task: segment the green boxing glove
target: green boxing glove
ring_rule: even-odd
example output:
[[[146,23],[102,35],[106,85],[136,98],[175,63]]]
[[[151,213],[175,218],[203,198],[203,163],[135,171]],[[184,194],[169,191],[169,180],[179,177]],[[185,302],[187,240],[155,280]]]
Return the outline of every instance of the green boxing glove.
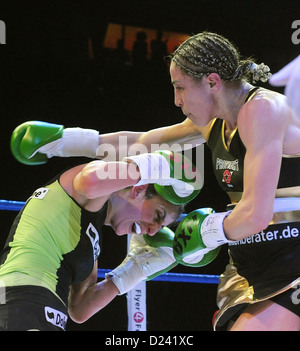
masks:
[[[180,153],[167,150],[160,150],[152,153],[146,153],[134,156],[126,157],[122,160],[129,163],[134,163],[139,169],[140,175],[140,179],[136,186],[147,184],[154,184],[154,187],[158,194],[165,198],[168,201],[176,205],[185,204],[191,201],[199,194],[203,184],[203,180],[200,173],[189,159]]]
[[[11,149],[12,153],[17,160],[22,163],[28,165],[38,165],[46,163],[48,159],[47,155],[38,153],[38,149],[44,145],[52,142],[62,137],[64,127],[61,125],[52,124],[43,122],[33,121],[31,122],[26,122],[18,126],[13,132],[11,138]]]
[[[146,280],[151,280],[160,275],[169,271],[175,267],[176,267],[178,263],[175,259],[173,253],[173,243],[175,235],[175,234],[172,230],[167,227],[164,227],[153,236],[149,236],[148,234],[144,234],[143,237],[145,241],[150,247],[155,248],[158,250],[162,250],[167,254],[170,256],[170,264],[164,268],[158,271],[150,276],[148,276]]]
[[[99,133],[95,130],[76,128],[65,128],[61,125],[37,121],[29,121],[20,125],[13,131],[10,144],[12,153],[17,160],[22,163],[28,165],[37,165],[44,164],[53,156],[65,157],[78,156],[84,156],[94,158],[96,157],[96,152],[99,142]]]
[[[203,241],[201,230],[202,222],[210,215],[214,214],[214,210],[210,208],[202,208],[194,211],[188,214],[180,223],[176,230],[173,245],[173,250],[174,256],[177,262],[183,265],[193,267],[202,267],[212,262],[217,256],[221,247],[207,247]]]

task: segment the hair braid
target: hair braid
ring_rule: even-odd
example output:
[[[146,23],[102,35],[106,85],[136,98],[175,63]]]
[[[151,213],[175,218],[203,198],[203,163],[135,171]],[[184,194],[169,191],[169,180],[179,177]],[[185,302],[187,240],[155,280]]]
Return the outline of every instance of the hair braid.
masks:
[[[271,76],[269,67],[263,64],[257,65],[251,60],[240,60],[240,55],[237,49],[231,42],[222,36],[215,33],[203,32],[189,38],[177,48],[172,57],[172,59],[178,66],[182,70],[188,74],[196,78],[201,78],[210,74],[211,73],[217,73],[225,81],[234,81],[244,79],[248,81],[251,76],[254,82],[258,80],[265,81]]]

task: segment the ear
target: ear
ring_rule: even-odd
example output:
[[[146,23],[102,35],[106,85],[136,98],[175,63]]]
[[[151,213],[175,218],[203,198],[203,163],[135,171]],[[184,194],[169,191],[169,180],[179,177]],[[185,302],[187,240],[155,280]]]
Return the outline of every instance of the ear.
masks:
[[[145,185],[142,185],[135,187],[132,188],[130,196],[131,199],[135,199],[136,198],[140,195],[144,196],[147,188],[148,188],[148,184],[143,184]]]
[[[206,81],[209,86],[210,90],[213,93],[217,93],[215,92],[219,91],[221,84],[221,80],[220,76],[216,73],[211,73],[206,77]]]

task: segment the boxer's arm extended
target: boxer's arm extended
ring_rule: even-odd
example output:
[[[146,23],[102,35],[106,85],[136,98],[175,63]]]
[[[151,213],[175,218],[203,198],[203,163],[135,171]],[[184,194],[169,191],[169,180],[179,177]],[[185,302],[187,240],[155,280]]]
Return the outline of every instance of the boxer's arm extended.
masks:
[[[65,128],[60,125],[54,125],[50,123],[34,121],[26,122],[17,127],[12,133],[11,142],[11,149],[13,154],[20,162],[30,165],[35,165],[45,163],[53,156],[64,157],[84,156],[92,158],[96,158],[109,160],[120,160],[124,157],[130,155],[135,155],[139,153],[152,152],[159,149],[170,149],[173,151],[177,151],[194,147],[205,142],[204,136],[207,129],[195,126],[188,118],[184,122],[166,127],[153,129],[147,132],[133,132],[127,131],[104,134],[100,135],[97,131],[88,129],[76,128]]]
[[[175,124],[174,125],[157,128],[144,132],[136,134],[134,139],[130,139],[130,134],[128,134],[129,138],[129,146],[133,146],[141,144],[147,147],[149,153],[160,149],[167,149],[160,145],[167,145],[174,148],[173,151],[179,151],[183,149],[188,149],[196,146],[205,142],[206,141],[203,136],[205,132],[204,128],[200,128],[195,125],[188,119],[187,119],[181,123]]]
[[[203,130],[193,124],[190,120],[186,119],[184,122],[169,126],[157,128],[146,132],[135,132],[125,131],[106,134],[101,134],[99,141],[99,145],[96,152],[96,157],[100,159],[113,160],[113,159],[120,160],[127,156],[132,156],[141,153],[153,152],[157,150],[165,150],[180,151],[192,148],[204,143],[206,141],[203,136]]]
[[[101,135],[100,142],[97,152],[97,157],[101,158],[106,155],[104,151],[108,151],[110,144],[116,152],[116,159],[121,159],[126,155],[133,155],[140,153],[153,152],[160,149],[170,149],[173,151],[179,151],[192,148],[204,143],[206,141],[203,136],[205,133],[205,129],[196,126],[189,120],[187,119],[181,123],[153,129],[146,132],[133,132],[125,131]],[[104,150],[107,146],[108,150]]]

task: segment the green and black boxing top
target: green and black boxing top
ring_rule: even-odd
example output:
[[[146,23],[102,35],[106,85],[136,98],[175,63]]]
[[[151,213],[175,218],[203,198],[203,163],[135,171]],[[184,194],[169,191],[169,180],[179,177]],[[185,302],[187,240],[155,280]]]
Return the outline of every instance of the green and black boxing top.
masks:
[[[107,202],[99,212],[89,212],[79,206],[65,191],[61,186],[58,177],[52,183],[35,191],[18,215],[13,224],[8,238],[0,258],[0,278],[1,284],[7,286],[32,285],[46,287],[62,300],[66,306],[69,292],[70,285],[83,281],[89,276],[100,253],[99,235],[105,219],[107,210]]]
[[[246,151],[245,147],[240,138],[237,127],[230,135],[230,145],[226,146],[225,135],[225,121],[221,119],[215,119],[212,124],[208,139],[207,144],[211,151],[214,172],[218,182],[222,189],[227,192],[243,192],[244,159]],[[277,189],[296,186],[300,186],[300,157],[291,158],[287,157],[283,157]],[[244,102],[246,102],[253,98],[260,88],[256,88],[251,89]]]

